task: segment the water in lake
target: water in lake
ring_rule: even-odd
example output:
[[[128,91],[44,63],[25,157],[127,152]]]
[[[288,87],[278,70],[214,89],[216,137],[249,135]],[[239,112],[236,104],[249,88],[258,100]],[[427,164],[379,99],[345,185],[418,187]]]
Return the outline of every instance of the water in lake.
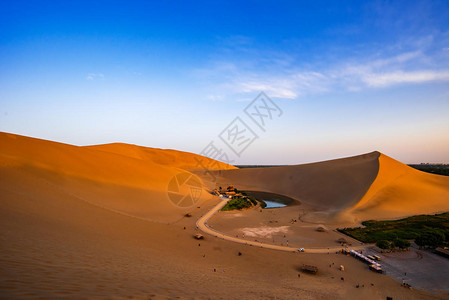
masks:
[[[273,208],[284,207],[287,205],[282,203],[272,201],[268,201],[264,200],[264,202],[268,205],[264,208]]]

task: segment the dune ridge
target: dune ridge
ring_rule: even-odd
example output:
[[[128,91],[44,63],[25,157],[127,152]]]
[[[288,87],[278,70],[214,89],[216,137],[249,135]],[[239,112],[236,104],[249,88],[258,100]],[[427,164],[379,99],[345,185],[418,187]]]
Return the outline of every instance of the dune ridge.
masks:
[[[412,215],[445,211],[449,211],[449,177],[425,173],[414,169],[379,152],[375,151],[367,154],[351,157],[301,165],[219,171],[218,185],[237,184],[243,189],[249,189],[276,193],[286,195],[310,206],[312,211],[302,218],[311,222],[344,223],[355,223],[368,219],[377,219],[398,218]]]
[[[184,173],[193,180],[202,184],[198,205],[214,198],[206,192],[204,184],[209,188],[231,184],[235,185],[242,189],[266,191],[285,195],[306,204],[311,210],[303,220],[326,222],[358,222],[365,219],[376,219],[396,218],[425,213],[434,213],[449,210],[449,178],[422,172],[407,166],[377,151],[357,156],[301,165],[261,168],[239,169],[233,166],[194,154],[180,151],[158,149],[118,143],[81,147],[6,133],[0,133],[0,159],[2,178],[13,177],[8,175],[17,172],[42,178],[69,194],[93,204],[130,215],[157,221],[171,222],[181,217],[194,203],[180,207],[172,203],[167,195],[168,184],[177,174]],[[217,182],[207,182],[208,178],[201,169],[201,165],[207,165],[216,175]]]
[[[225,184],[233,182],[243,189],[250,189],[282,194],[300,201],[320,210],[338,210],[356,204],[367,191],[377,175],[379,166],[378,162],[379,152],[370,153],[353,157],[299,165],[259,168],[251,168],[216,172],[219,177],[219,184]]]
[[[200,242],[192,237],[199,232],[196,221],[207,214],[220,200],[203,191],[197,204],[193,208],[177,207],[168,200],[166,190],[173,174],[192,174],[192,153],[184,160],[184,153],[157,149],[153,150],[132,145],[110,145],[95,147],[79,147],[0,132],[0,254],[2,270],[0,274],[0,298],[14,299],[27,298],[112,298],[164,299],[171,298],[189,299],[234,298],[236,294],[241,299],[269,298],[284,299],[346,299],[351,298],[378,299],[390,296],[397,298],[421,299],[429,294],[416,290],[410,291],[398,286],[394,280],[368,271],[364,265],[350,257],[339,255],[331,258],[335,265],[344,265],[347,269],[344,282],[336,280],[342,273],[336,268],[329,268],[330,255],[289,253],[248,246],[208,236]],[[215,171],[218,178],[235,184],[238,179],[254,188],[286,191],[315,206],[315,210],[328,211],[355,207],[364,213],[378,208],[369,206],[372,197],[377,198],[381,211],[390,199],[381,197],[391,180],[379,181],[386,160],[376,152],[357,157],[300,166],[293,166],[252,171],[248,169]],[[275,219],[280,222],[294,218],[305,205],[297,205],[263,213],[255,209],[239,213],[243,218],[223,214],[213,217],[224,218],[226,225],[248,224],[245,228],[254,228],[253,222]],[[297,237],[291,237],[291,245],[302,245],[306,239],[323,246],[335,245],[334,238],[310,229],[313,225],[297,222],[306,227],[297,228]],[[313,264],[323,271],[323,275],[298,277],[299,264]],[[354,289],[361,279],[366,283],[375,283],[371,289]],[[439,177],[431,178],[429,188],[433,185]],[[401,184],[401,172],[394,181]],[[220,230],[220,220],[212,226]],[[163,159],[154,162],[158,152]],[[184,217],[186,212],[191,213],[192,218]],[[364,194],[367,201],[359,200]],[[310,239],[319,234],[318,240]]]
[[[225,163],[192,153],[169,149],[160,149],[140,146],[122,143],[113,143],[109,144],[105,144],[88,146],[83,147],[92,149],[121,155],[146,161],[149,161],[158,164],[188,170],[202,170],[205,166],[209,170],[215,170],[238,169],[235,167]]]
[[[367,192],[359,202],[346,213],[356,215],[362,219],[372,218],[379,219],[387,219],[396,218],[420,214],[428,214],[441,212],[449,210],[449,177],[427,173],[417,170],[381,153],[379,160],[380,169],[377,176]]]
[[[17,188],[27,190],[26,181],[21,181],[20,176],[26,177],[33,176],[45,180],[48,185],[53,185],[68,195],[73,196],[98,206],[129,215],[160,222],[172,222],[181,218],[189,206],[180,207],[172,203],[167,195],[168,184],[177,174],[186,173],[201,182],[197,176],[189,172],[189,168],[194,168],[197,160],[207,161],[210,168],[236,168],[198,155],[177,151],[146,148],[132,145],[120,144],[103,145],[98,147],[81,147],[6,133],[0,133],[0,164],[1,168],[0,177],[4,183],[5,194],[12,194],[16,193]],[[209,200],[213,197],[202,188],[197,205]],[[44,192],[46,186],[42,185],[40,189]],[[163,157],[159,161],[154,158],[158,156]]]

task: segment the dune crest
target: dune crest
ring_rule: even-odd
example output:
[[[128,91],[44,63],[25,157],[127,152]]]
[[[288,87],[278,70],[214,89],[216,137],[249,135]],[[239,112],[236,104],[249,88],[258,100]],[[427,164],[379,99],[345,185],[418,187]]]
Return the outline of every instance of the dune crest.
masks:
[[[367,192],[363,197],[356,205],[348,211],[349,214],[356,215],[360,220],[373,219],[383,219],[396,218],[420,214],[430,214],[449,210],[449,177],[422,172],[406,165],[383,154],[379,156],[379,173]]]
[[[20,193],[38,199],[53,187],[64,194],[113,211],[140,218],[163,222],[171,222],[182,217],[188,209],[212,198],[204,189],[200,179],[187,170],[193,167],[196,159],[208,161],[214,163],[215,161],[193,154],[170,150],[149,149],[132,145],[122,144],[118,147],[105,145],[99,146],[102,150],[98,150],[94,147],[81,147],[11,134],[0,132],[0,175],[3,198],[13,200]],[[201,183],[197,192],[198,197],[191,203],[176,205],[168,195],[169,184],[173,178],[182,173],[190,174],[196,181]],[[220,162],[208,165],[218,168],[235,168]],[[161,156],[160,162],[156,159]],[[144,155],[139,158],[137,154]],[[41,184],[31,183],[37,181]]]
[[[208,170],[214,170],[237,169],[236,167],[225,163],[192,153],[168,149],[162,149],[146,147],[122,143],[112,143],[110,144],[105,144],[89,146],[84,147],[87,148],[117,154],[146,161],[149,161],[158,164],[188,170],[195,170],[202,169],[206,166]]]
[[[0,132],[0,175],[4,199],[17,197],[18,193],[27,194],[37,199],[48,191],[50,186],[67,195],[101,207],[135,217],[164,222],[171,222],[179,219],[190,209],[214,198],[205,189],[204,183],[210,188],[232,184],[241,189],[278,193],[298,200],[305,205],[293,209],[303,210],[307,208],[307,213],[302,216],[303,220],[319,223],[353,223],[368,219],[383,219],[396,218],[419,214],[449,211],[449,177],[430,174],[413,169],[383,154],[376,152],[351,157],[301,165],[264,168],[253,168],[241,169],[191,153],[172,150],[165,150],[118,143],[94,146],[81,147]],[[201,163],[208,166],[215,175],[217,182],[208,181],[208,175],[201,171]],[[182,187],[184,182],[198,185],[188,197],[184,198],[190,187]],[[36,179],[42,184],[31,184]]]
[[[257,190],[281,194],[298,200],[318,210],[324,211],[339,210],[350,207],[358,202],[367,191],[377,175],[378,169],[378,158],[380,153],[374,152],[352,157],[300,165],[260,168],[250,168],[217,172],[219,185],[233,184],[242,189]]]
[[[426,213],[430,214],[449,210],[449,177],[426,173],[416,170],[376,151],[367,154],[346,158],[302,165],[260,168],[252,168],[217,172],[219,176],[218,185],[234,184],[243,189],[264,191],[286,195],[308,205],[311,209],[307,214],[302,216],[303,220],[315,223],[355,223],[369,219],[388,219]]]

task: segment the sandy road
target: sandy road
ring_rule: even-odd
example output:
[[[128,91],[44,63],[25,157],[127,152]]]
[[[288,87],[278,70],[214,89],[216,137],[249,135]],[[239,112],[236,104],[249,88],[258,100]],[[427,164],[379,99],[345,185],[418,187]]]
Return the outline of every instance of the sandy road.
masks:
[[[259,242],[246,240],[228,235],[215,230],[207,226],[207,221],[217,212],[223,207],[225,206],[229,199],[225,198],[222,198],[222,201],[219,203],[212,209],[200,218],[198,220],[196,223],[197,228],[198,228],[204,232],[213,236],[234,242],[252,246],[276,250],[292,252],[299,253],[298,248],[294,247],[282,246]],[[343,247],[334,247],[330,248],[309,248],[305,249],[305,252],[310,253],[327,253],[339,251]],[[363,250],[367,247],[363,246],[350,247],[355,250]]]

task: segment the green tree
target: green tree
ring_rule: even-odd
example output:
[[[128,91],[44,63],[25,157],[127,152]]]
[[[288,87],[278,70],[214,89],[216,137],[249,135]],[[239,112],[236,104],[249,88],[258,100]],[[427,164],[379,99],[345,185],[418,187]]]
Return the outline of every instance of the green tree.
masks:
[[[399,248],[402,249],[408,249],[411,245],[411,244],[408,240],[404,239],[396,239],[394,242],[394,246]]]
[[[390,247],[390,242],[387,240],[380,240],[376,242],[376,246],[382,249],[389,249]]]
[[[433,231],[428,231],[421,234],[416,237],[415,242],[418,246],[424,246],[437,247],[440,245],[444,244],[445,238],[445,237],[444,233],[438,230],[431,230]]]
[[[449,229],[447,229],[444,231],[445,241],[445,242],[449,242]]]

